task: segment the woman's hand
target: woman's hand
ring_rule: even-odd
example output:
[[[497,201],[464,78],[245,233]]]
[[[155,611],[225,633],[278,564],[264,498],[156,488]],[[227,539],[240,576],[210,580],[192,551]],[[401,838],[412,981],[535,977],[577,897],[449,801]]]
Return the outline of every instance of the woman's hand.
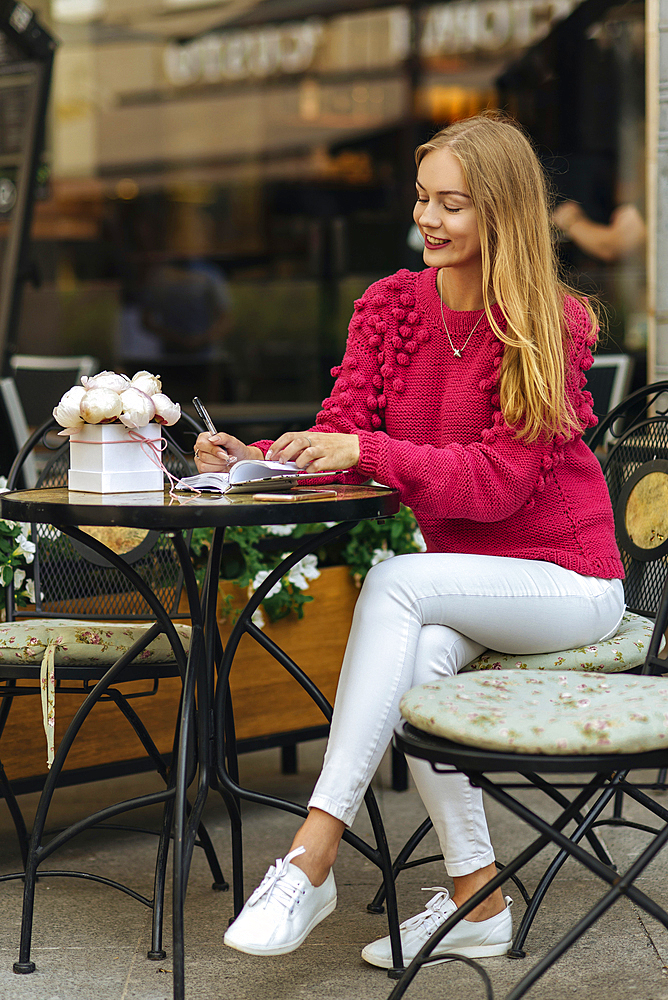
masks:
[[[285,433],[275,441],[265,458],[282,462],[295,461],[299,468],[314,472],[334,471],[354,468],[359,463],[359,437],[355,434],[328,433],[307,431]]]
[[[215,436],[208,433],[202,433],[198,435],[194,448],[195,462],[199,473],[210,472],[227,472],[235,461],[242,459],[263,459],[264,455],[258,448],[246,445],[238,439],[223,432],[218,432]]]

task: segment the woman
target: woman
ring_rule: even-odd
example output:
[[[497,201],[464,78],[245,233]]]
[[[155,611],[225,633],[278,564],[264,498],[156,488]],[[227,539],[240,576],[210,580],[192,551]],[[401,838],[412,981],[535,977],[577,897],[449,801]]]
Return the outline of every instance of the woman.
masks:
[[[337,903],[332,868],[343,832],[352,821],[399,718],[400,696],[413,686],[456,673],[489,647],[522,655],[592,644],[615,633],[623,612],[622,567],[615,542],[611,507],[599,464],[580,437],[595,420],[584,386],[598,327],[591,306],[559,281],[555,264],[545,179],[530,144],[514,124],[498,117],[480,116],[452,125],[418,148],[415,220],[423,236],[425,271],[402,271],[371,286],[355,305],[346,354],[314,428],[248,447],[227,434],[199,435],[196,450],[199,471],[220,470],[232,458],[267,456],[315,471],[351,469],[346,481],[376,480],[398,490],[420,524],[429,551],[385,560],[370,571],[360,594],[343,664],[326,757],[304,821],[284,859],[271,868],[225,936],[226,944],[252,954],[282,954],[294,950]],[[462,775],[435,775],[427,763],[409,759],[412,775],[437,832],[455,893],[440,889],[422,912],[401,926],[404,957],[409,961],[438,926],[494,876],[496,870],[480,794]],[[507,900],[498,889],[445,936],[436,953],[483,957],[506,953],[513,931]],[[373,966],[391,967],[389,937],[368,945],[361,954]]]

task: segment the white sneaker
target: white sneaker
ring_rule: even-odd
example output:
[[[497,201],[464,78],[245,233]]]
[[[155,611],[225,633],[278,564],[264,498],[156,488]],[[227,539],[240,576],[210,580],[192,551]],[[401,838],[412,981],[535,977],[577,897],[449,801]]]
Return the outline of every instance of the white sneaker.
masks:
[[[512,939],[512,921],[509,908],[512,904],[512,898],[505,896],[506,908],[498,914],[484,921],[470,921],[464,918],[449,931],[433,952],[437,956],[456,954],[472,958],[481,958],[506,954],[510,948]],[[422,891],[439,891],[428,902],[424,911],[399,925],[404,960],[407,965],[436,931],[457,909],[446,888],[432,887]],[[388,969],[393,967],[390,938],[386,936],[367,945],[362,952],[362,959],[375,966]]]
[[[297,949],[314,927],[334,910],[337,900],[336,887],[332,870],[322,886],[314,887],[304,872],[290,862],[295,857],[306,852],[304,847],[299,847],[269,868],[262,882],[249,898],[239,915],[224,935],[224,944],[248,954],[269,956],[287,954]]]

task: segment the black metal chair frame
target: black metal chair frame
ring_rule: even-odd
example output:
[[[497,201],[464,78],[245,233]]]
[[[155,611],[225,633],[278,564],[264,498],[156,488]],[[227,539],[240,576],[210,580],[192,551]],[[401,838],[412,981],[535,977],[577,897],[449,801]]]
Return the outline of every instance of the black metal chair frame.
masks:
[[[30,954],[36,878],[54,877],[83,878],[116,888],[153,910],[151,946],[147,954],[150,959],[161,960],[166,957],[162,942],[166,868],[174,818],[177,778],[176,770],[158,749],[140,717],[128,702],[134,698],[154,695],[161,677],[186,675],[186,654],[171,619],[189,615],[176,611],[182,586],[186,587],[193,620],[193,643],[201,631],[201,611],[187,541],[178,531],[170,538],[179,566],[172,607],[166,609],[142,576],[127,560],[79,529],[60,527],[60,532],[70,537],[80,554],[87,555],[94,563],[115,568],[144,601],[155,622],[109,669],[98,665],[56,668],[59,676],[57,691],[84,694],[84,699],[57,748],[55,759],[44,784],[30,837],[8,777],[0,762],[0,788],[6,799],[17,832],[25,871],[0,876],[0,882],[16,879],[24,880],[24,899],[19,957],[13,968],[16,973],[29,973],[35,970]],[[117,803],[100,810],[43,841],[49,807],[70,748],[94,705],[101,700],[113,701],[134,730],[158,774],[166,784],[164,790]],[[138,830],[159,836],[152,899],[121,883],[93,873],[65,870],[43,870],[40,865],[71,838],[93,827]],[[39,689],[16,686],[16,678],[39,677],[39,666],[23,665],[7,671],[9,676],[4,687],[0,687],[0,737],[15,697],[39,693]],[[128,811],[159,803],[164,804],[162,826],[157,833],[107,822]],[[213,878],[212,888],[224,891],[228,888],[207,830],[198,815],[192,845],[203,847]],[[162,632],[168,637],[177,664],[155,664],[133,667],[134,659]],[[34,433],[19,454],[10,472],[9,484],[18,477],[23,459],[54,425],[50,420]],[[193,780],[199,762],[193,743],[183,778],[186,790]],[[150,690],[127,693],[115,686],[127,680],[151,680]],[[186,709],[180,706],[170,758],[174,761],[184,711],[196,715],[192,700]],[[189,467],[185,457],[166,433],[169,448],[182,473]],[[36,609],[34,617],[69,617],[65,612]],[[106,615],[116,620],[140,620],[128,614]],[[200,427],[188,416],[185,420],[198,434]],[[184,795],[183,807],[189,815],[193,810]],[[101,614],[84,615],[98,621],[106,617]],[[42,473],[47,478],[54,457]],[[80,683],[72,687],[62,682],[75,680]],[[62,450],[62,444],[55,451],[57,456]]]
[[[509,863],[503,870],[444,923],[419,952],[391,994],[389,1000],[400,1000],[422,965],[430,963],[434,949],[453,926],[551,842],[559,848],[558,857],[573,857],[610,887],[597,903],[521,980],[507,995],[506,1000],[518,1000],[617,900],[626,897],[668,929],[668,913],[633,883],[668,841],[668,811],[644,793],[657,785],[631,782],[628,774],[636,770],[664,768],[668,763],[668,752],[664,749],[646,752],[599,755],[565,756],[493,752],[431,736],[404,722],[395,732],[395,744],[402,752],[429,761],[436,773],[463,772],[476,785],[536,831],[539,836]],[[647,809],[660,823],[658,828],[632,824],[654,835],[653,839],[623,874],[619,874],[614,866],[584,850],[579,842],[600,820],[601,812],[619,795],[628,796]],[[566,787],[578,790],[575,797],[567,802],[558,818],[551,824],[509,793],[509,789],[528,787],[492,780],[488,775],[515,772],[531,780],[537,774],[572,774],[575,780]],[[657,655],[668,620],[668,582],[664,589],[648,654],[642,669],[643,674],[664,674],[667,662]],[[477,962],[460,956],[452,956],[475,968],[484,980],[488,1000],[494,1000],[490,977]],[[564,830],[574,820],[576,829],[568,836]],[[584,822],[577,819],[588,806]]]
[[[625,487],[636,471],[653,458],[656,441],[652,439],[658,427],[665,428],[665,453],[668,458],[668,380],[638,389],[618,405],[587,435],[587,443],[592,450],[604,448],[605,452],[601,460],[615,510]],[[634,567],[641,567],[629,587],[628,600],[629,610],[653,618],[668,567],[668,541],[652,552],[652,558],[637,550],[625,531],[622,518],[616,514],[616,527],[623,559],[627,573]],[[520,959],[526,956],[524,946],[540,904],[567,856],[561,851],[549,866],[531,897],[517,875],[510,875],[528,907],[514,937],[510,957]],[[614,796],[613,815],[594,823],[586,823],[583,834],[602,864],[613,865],[595,831],[596,827],[606,825],[628,826],[652,831],[650,827],[635,824],[622,816],[623,791]],[[401,848],[393,862],[393,870],[395,881],[401,871],[443,859],[441,853],[409,861],[416,849],[432,828],[431,820],[427,818]],[[530,783],[565,808],[569,801],[558,785],[544,781],[537,772],[524,776]],[[636,453],[632,463],[625,458],[622,470],[616,462],[621,456],[621,449],[628,448],[631,436],[649,435],[649,443],[642,449],[634,443]],[[367,909],[372,912],[382,912],[386,886],[383,882]],[[650,581],[652,608],[640,600],[642,584],[647,586],[649,573],[654,573]],[[655,783],[646,787],[665,788],[667,770],[662,766]],[[579,813],[576,820],[584,825],[583,815]],[[497,866],[502,872],[507,870],[497,862]]]

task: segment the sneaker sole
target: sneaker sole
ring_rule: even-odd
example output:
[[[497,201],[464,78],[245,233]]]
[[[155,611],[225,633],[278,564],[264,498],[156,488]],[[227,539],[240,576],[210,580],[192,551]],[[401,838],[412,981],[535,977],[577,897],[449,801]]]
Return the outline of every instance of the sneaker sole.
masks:
[[[229,931],[224,937],[223,943],[227,946],[244,953],[257,956],[264,956],[268,957],[284,955],[295,951],[304,941],[310,932],[336,908],[337,902],[336,895],[313,919],[301,936],[295,941],[288,945],[285,945],[274,948],[265,948],[243,945],[236,943],[228,938]]]
[[[450,961],[452,956],[456,955],[471,958],[482,958],[503,956],[510,950],[511,942],[505,944],[471,947],[463,947],[446,955],[442,955],[437,948],[435,954],[439,960],[429,961],[430,965],[440,964]],[[393,968],[392,960],[379,957],[370,952],[367,947],[362,951],[361,956],[367,963],[379,968],[388,969]],[[404,962],[408,965],[409,959],[404,954]]]

